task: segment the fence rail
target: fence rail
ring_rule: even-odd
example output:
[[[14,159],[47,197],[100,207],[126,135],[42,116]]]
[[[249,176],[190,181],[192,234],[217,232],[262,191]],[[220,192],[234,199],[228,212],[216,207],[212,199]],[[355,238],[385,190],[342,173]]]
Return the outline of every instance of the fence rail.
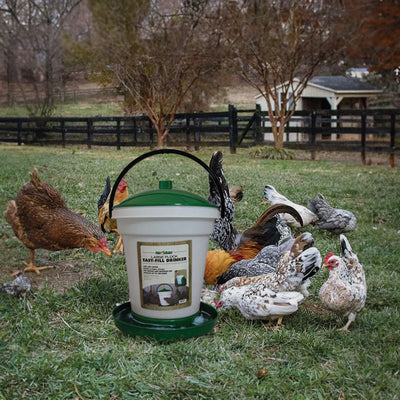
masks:
[[[296,111],[285,129],[285,146],[310,150],[333,150],[360,151],[364,162],[366,151],[388,152],[391,158],[398,149],[399,137],[400,109],[369,109],[367,110],[342,110]],[[156,133],[148,117],[144,116],[134,117],[55,117],[43,119],[39,118],[0,118],[0,142],[11,142],[20,144],[69,145],[86,145],[89,149],[93,146],[112,146],[118,149],[125,146],[154,146],[157,142]],[[238,146],[251,146],[272,143],[273,137],[267,113],[258,108],[251,110],[239,110],[230,105],[227,111],[176,115],[167,140],[167,146],[182,146],[198,148],[211,145],[228,146],[233,154]]]

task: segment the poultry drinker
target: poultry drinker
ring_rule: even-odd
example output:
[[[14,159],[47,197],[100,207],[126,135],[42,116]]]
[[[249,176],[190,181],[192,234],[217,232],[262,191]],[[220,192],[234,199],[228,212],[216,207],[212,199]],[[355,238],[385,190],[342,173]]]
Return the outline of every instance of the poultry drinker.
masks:
[[[113,312],[115,324],[123,332],[133,336],[147,336],[162,341],[199,336],[211,331],[216,323],[217,313],[214,307],[200,301],[209,237],[213,229],[215,219],[221,215],[218,208],[196,194],[173,188],[170,180],[159,181],[159,188],[135,194],[119,204],[113,207],[114,196],[119,183],[125,174],[140,161],[151,156],[161,154],[173,154],[185,156],[200,164],[218,184],[217,179],[207,165],[193,155],[172,149],[162,149],[146,153],[132,161],[121,173],[114,184],[110,199],[110,215],[117,220],[118,231],[123,237],[129,288],[130,301],[116,307]]]

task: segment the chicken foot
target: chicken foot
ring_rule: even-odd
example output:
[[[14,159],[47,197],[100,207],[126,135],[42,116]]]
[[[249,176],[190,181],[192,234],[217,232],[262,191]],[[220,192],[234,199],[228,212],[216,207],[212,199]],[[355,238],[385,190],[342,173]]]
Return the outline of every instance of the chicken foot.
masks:
[[[53,267],[55,266],[48,266],[36,267],[34,261],[34,250],[31,250],[29,263],[22,261],[23,264],[27,266],[26,267],[24,270],[24,272],[34,272],[38,275],[40,275],[40,271],[42,270],[55,268]]]
[[[274,325],[273,326],[273,321],[270,321],[266,324],[263,326],[267,329],[279,330],[282,326],[283,316],[279,317],[276,324]]]
[[[356,314],[354,313],[350,313],[348,317],[348,321],[347,321],[346,325],[339,329],[337,330],[342,331],[348,332],[350,330],[348,329],[351,323],[355,320],[356,316]]]
[[[117,243],[115,247],[113,252],[115,253],[118,252],[123,253],[123,242],[122,235],[119,235],[119,238]],[[117,232],[117,230],[114,231]]]

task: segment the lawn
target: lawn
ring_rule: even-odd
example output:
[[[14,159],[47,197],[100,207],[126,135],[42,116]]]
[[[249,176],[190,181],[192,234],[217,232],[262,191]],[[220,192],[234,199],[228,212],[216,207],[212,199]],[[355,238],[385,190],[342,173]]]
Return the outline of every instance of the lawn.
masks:
[[[55,264],[55,271],[44,271],[39,278],[30,274],[34,291],[20,300],[0,293],[0,399],[227,399],[398,399],[400,391],[400,319],[399,310],[400,206],[400,176],[398,168],[329,162],[257,160],[250,158],[246,149],[240,149],[237,155],[230,155],[227,149],[223,149],[225,158],[224,166],[228,183],[244,185],[244,199],[236,206],[236,224],[239,230],[249,227],[266,207],[262,203],[264,185],[271,184],[293,201],[303,203],[320,192],[335,206],[353,211],[358,219],[357,229],[347,236],[365,269],[368,286],[367,304],[347,333],[337,330],[346,320],[321,309],[318,299],[318,290],[327,277],[327,270],[321,270],[312,280],[311,295],[295,314],[284,319],[284,326],[278,331],[266,329],[263,323],[246,321],[237,310],[220,312],[215,330],[209,335],[167,343],[159,343],[152,339],[126,336],[115,327],[111,314],[116,304],[128,300],[128,288],[124,256],[109,257],[84,250],[75,250],[56,252],[37,250],[37,264]],[[0,145],[0,209],[4,210],[8,201],[15,198],[20,186],[26,182],[33,167],[38,167],[41,178],[59,189],[69,207],[96,222],[98,199],[108,174],[113,182],[123,167],[147,149],[100,150]],[[158,180],[173,179],[175,187],[208,197],[208,177],[202,168],[182,157],[168,155],[150,158],[136,165],[126,177],[130,193],[156,188]],[[29,259],[29,252],[18,240],[0,213],[0,283],[11,279],[9,272],[21,268],[21,261]],[[322,255],[339,250],[338,236],[308,226]],[[207,163],[214,149],[203,149],[196,155]],[[115,245],[117,239],[110,234],[110,247]]]

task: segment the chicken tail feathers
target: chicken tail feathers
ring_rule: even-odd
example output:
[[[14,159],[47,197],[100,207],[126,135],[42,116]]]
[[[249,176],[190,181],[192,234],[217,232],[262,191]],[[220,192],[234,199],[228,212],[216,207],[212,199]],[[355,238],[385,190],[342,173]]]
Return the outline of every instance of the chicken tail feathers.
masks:
[[[302,227],[303,225],[303,220],[301,216],[298,212],[297,210],[290,206],[285,204],[278,203],[269,207],[268,209],[263,212],[263,213],[256,222],[254,226],[256,227],[261,226],[271,219],[271,218],[277,214],[282,213],[287,213],[293,216]]]
[[[111,185],[110,178],[109,175],[106,179],[106,184],[102,194],[101,195],[98,201],[98,202],[97,206],[99,210],[105,203],[111,191]]]
[[[288,201],[288,199],[284,196],[276,191],[275,187],[271,185],[266,185],[264,189],[264,198],[271,203],[274,204]]]
[[[340,239],[341,253],[341,257],[346,259],[350,259],[350,258],[353,254],[352,248],[348,240],[345,235],[341,234],[340,235]]]
[[[327,211],[324,210],[331,208],[331,207],[326,200],[324,196],[320,193],[317,194],[317,199],[313,199],[309,200],[308,204],[308,208],[319,217]]]
[[[210,160],[209,167],[215,174],[218,178],[223,191],[225,197],[229,199],[229,190],[224,174],[222,166],[222,162],[223,156],[221,151],[217,151],[213,153],[213,154]],[[225,200],[220,198],[219,191],[215,184],[213,180],[210,175],[209,180],[209,184],[210,190],[209,201],[213,204],[219,206]]]
[[[40,188],[41,182],[39,175],[38,170],[37,168],[34,168],[32,172],[30,174],[30,180],[31,184],[35,186],[36,188]]]
[[[302,263],[303,281],[311,277],[317,273],[321,267],[322,263],[322,258],[318,249],[314,247],[311,247],[306,250],[298,257],[298,261]]]

